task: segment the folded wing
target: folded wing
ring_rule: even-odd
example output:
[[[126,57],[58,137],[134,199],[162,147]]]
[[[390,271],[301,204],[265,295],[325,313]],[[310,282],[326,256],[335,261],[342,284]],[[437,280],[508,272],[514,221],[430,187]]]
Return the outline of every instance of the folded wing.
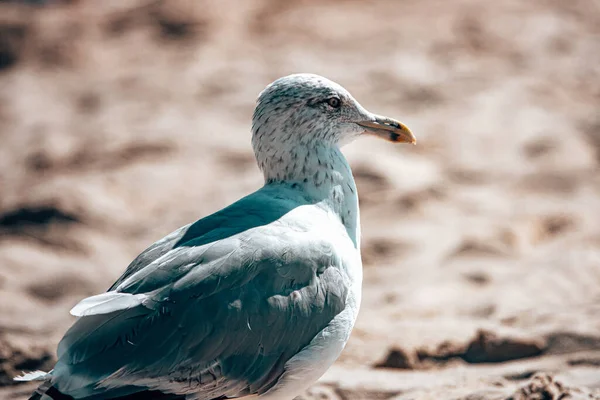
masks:
[[[165,252],[146,266],[132,269],[107,293],[84,300],[74,308],[74,314],[82,316],[67,333],[59,345],[59,360],[53,373],[53,384],[60,391],[75,397],[116,397],[147,390],[181,394],[198,392],[201,400],[264,392],[274,385],[284,370],[286,362],[310,342],[345,307],[349,281],[343,266],[343,258],[329,241],[312,229],[291,229],[284,224],[260,224],[220,240],[204,241],[195,239]]]

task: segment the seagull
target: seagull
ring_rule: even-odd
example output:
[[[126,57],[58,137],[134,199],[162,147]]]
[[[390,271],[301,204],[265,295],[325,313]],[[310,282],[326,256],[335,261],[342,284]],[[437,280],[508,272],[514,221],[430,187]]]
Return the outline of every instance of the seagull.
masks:
[[[29,400],[117,399],[206,400],[238,398],[268,400],[294,399],[322,376],[342,352],[356,320],[361,299],[362,272],[358,192],[348,163],[339,148],[359,136],[372,135],[397,143],[416,143],[415,137],[402,122],[368,112],[340,85],[315,74],[293,74],[273,81],[259,95],[252,121],[252,144],[258,166],[264,175],[265,186],[221,210],[173,232],[140,253],[107,292],[84,299],[70,311],[78,318],[59,343],[55,368],[49,372],[35,371],[14,379],[21,381],[43,381]]]

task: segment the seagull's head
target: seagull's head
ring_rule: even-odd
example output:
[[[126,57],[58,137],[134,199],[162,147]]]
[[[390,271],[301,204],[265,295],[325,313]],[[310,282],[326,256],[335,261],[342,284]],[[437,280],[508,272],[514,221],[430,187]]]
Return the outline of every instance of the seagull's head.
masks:
[[[392,142],[416,144],[416,138],[405,125],[394,119],[374,114],[368,111],[358,103],[348,91],[338,84],[318,75],[310,74],[292,74],[278,79],[266,87],[259,96],[253,118],[253,147],[268,144],[283,147],[321,144],[341,146],[364,134],[371,134]]]

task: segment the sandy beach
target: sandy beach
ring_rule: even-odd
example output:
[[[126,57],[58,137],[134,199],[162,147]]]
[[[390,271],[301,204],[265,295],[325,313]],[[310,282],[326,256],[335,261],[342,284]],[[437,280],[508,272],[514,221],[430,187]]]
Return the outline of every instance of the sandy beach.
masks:
[[[501,399],[600,399],[600,2],[596,0],[484,0],[314,1],[78,0],[35,6],[0,1],[0,399],[26,399],[36,385],[14,383],[11,379],[22,371],[52,368],[59,339],[74,320],[68,310],[82,298],[105,291],[137,254],[164,235],[227,205],[263,185],[250,145],[250,124],[256,96],[271,80],[295,72],[316,72],[344,85],[368,110],[397,118],[411,128],[418,139],[418,146],[396,146],[367,137],[344,148],[357,180],[361,208],[364,293],[359,319],[342,357],[302,399],[342,400]]]

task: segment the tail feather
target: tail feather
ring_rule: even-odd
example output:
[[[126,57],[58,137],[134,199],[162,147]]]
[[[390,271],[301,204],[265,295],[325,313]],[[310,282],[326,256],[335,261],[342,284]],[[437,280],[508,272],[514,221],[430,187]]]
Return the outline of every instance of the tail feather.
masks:
[[[44,381],[48,379],[49,378],[49,374],[43,371],[35,371],[23,374],[24,375],[18,376],[13,378],[14,381],[22,382],[33,381]]]
[[[74,398],[68,395],[62,393],[52,385],[51,374],[41,371],[34,371],[14,378],[15,381],[23,382],[30,381],[43,381],[30,397],[29,400],[74,400]],[[112,400],[185,400],[185,395],[180,395],[164,393],[159,391],[151,390],[142,391],[123,396],[109,398]],[[105,399],[101,395],[96,395],[89,398],[94,400]]]
[[[34,392],[28,400],[50,400],[48,399],[57,400],[74,400],[72,397],[63,395],[59,392],[52,386],[51,381],[48,380],[41,384]],[[60,396],[56,396],[57,393]]]
[[[20,382],[39,381],[43,381],[34,392],[28,400],[46,400],[50,399],[57,400],[74,400],[69,396],[64,396],[53,387],[50,379],[51,375],[43,371],[38,370],[21,375],[13,378],[14,381]],[[58,397],[52,396],[53,392],[57,393],[61,396]]]
[[[50,381],[46,381],[39,386],[28,400],[76,400],[72,397],[62,393],[52,386]],[[181,395],[169,394],[158,391],[144,391],[124,396],[111,398],[111,400],[185,400],[185,396]],[[94,397],[95,400],[98,397]]]

